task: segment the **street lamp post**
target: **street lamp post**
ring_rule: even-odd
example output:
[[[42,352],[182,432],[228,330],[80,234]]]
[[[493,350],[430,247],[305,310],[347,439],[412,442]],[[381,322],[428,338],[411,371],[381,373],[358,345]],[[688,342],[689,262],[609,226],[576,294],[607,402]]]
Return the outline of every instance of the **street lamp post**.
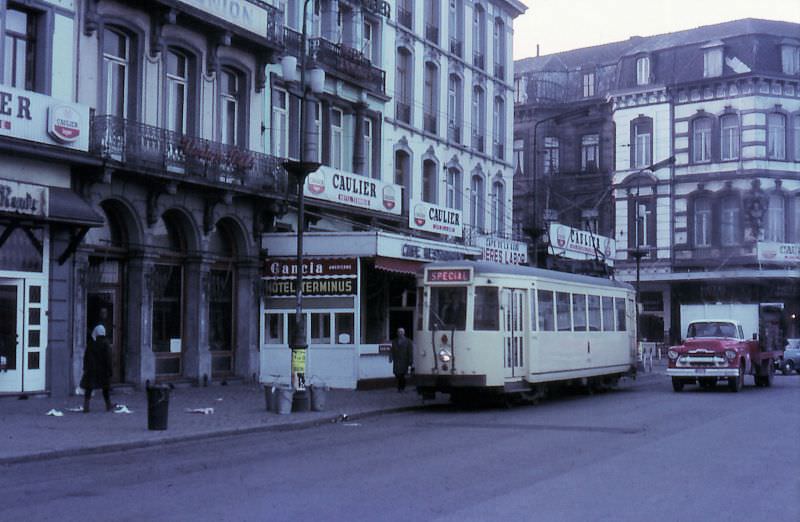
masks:
[[[284,163],[284,168],[294,179],[298,204],[297,217],[297,240],[295,294],[295,322],[290,338],[292,387],[295,392],[305,393],[305,372],[306,350],[308,346],[303,311],[303,265],[304,261],[303,242],[305,219],[304,186],[307,177],[319,168],[314,130],[310,131],[311,136],[306,135],[309,125],[306,118],[313,118],[314,112],[309,110],[310,101],[307,96],[307,89],[320,94],[324,88],[324,70],[317,68],[311,71],[310,85],[306,86],[307,28],[307,13],[309,0],[304,0],[300,50],[300,125],[299,148],[301,160],[289,160]],[[283,75],[285,81],[290,82],[295,80],[297,63],[294,56],[286,55],[282,61]]]

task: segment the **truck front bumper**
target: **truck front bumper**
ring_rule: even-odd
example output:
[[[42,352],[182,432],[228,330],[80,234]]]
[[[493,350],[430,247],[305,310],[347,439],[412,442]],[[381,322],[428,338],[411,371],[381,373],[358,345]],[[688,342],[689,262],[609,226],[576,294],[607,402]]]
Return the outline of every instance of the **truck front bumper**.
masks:
[[[667,375],[674,377],[689,377],[693,378],[714,377],[735,377],[739,375],[739,370],[736,368],[667,368]]]

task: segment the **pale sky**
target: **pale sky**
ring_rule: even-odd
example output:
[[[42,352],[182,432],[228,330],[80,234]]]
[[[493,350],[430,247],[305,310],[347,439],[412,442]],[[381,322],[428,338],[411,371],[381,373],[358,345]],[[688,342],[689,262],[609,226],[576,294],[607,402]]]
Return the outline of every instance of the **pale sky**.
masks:
[[[536,55],[536,43],[540,45],[540,55],[625,40],[632,36],[649,36],[744,18],[759,18],[800,23],[800,0],[522,0],[528,7],[528,12],[514,20],[514,60]]]

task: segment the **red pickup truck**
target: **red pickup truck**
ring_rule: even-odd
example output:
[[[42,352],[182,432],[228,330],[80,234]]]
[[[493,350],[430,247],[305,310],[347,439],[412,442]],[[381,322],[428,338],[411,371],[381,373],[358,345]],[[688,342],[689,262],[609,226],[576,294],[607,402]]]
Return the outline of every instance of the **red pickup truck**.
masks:
[[[673,391],[680,392],[686,384],[698,384],[704,388],[713,388],[721,378],[726,380],[729,389],[734,392],[740,391],[743,385],[745,375],[753,375],[756,386],[771,387],[774,371],[773,362],[780,357],[781,351],[763,351],[758,341],[744,338],[741,323],[733,320],[698,320],[689,323],[686,338],[682,345],[671,347],[668,351],[668,364],[667,373],[672,379]]]

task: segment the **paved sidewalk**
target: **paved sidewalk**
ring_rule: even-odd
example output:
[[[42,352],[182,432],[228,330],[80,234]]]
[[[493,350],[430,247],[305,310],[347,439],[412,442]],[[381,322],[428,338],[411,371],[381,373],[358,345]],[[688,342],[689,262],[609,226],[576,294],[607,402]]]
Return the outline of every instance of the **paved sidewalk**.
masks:
[[[410,410],[449,401],[446,395],[438,394],[436,400],[423,402],[412,387],[400,394],[393,388],[362,391],[334,389],[327,392],[325,410],[320,412],[309,411],[280,415],[266,410],[266,399],[263,385],[238,383],[225,386],[216,384],[205,387],[178,387],[170,391],[168,429],[164,431],[148,431],[147,426],[147,404],[145,391],[124,389],[112,391],[112,402],[126,406],[132,413],[105,412],[102,398],[98,391],[91,403],[91,412],[87,414],[75,410],[82,406],[83,396],[63,398],[32,397],[25,400],[9,397],[0,398],[0,465],[11,463],[141,447],[249,432],[298,429],[328,422],[344,422],[372,415]],[[665,377],[665,361],[654,361],[653,372],[640,372],[637,377],[638,383]],[[213,414],[191,413],[186,410],[213,408]],[[58,410],[63,416],[47,416],[49,410]]]
[[[281,415],[267,411],[264,386],[252,384],[211,385],[206,387],[178,387],[170,391],[168,429],[163,431],[148,431],[147,426],[147,401],[145,391],[112,390],[112,402],[126,406],[132,413],[105,412],[103,399],[97,391],[91,403],[91,412],[72,411],[82,406],[83,396],[63,398],[29,398],[25,400],[8,397],[0,399],[0,465],[9,463],[139,447],[232,434],[283,429],[298,429],[322,423],[351,420],[371,415],[408,410],[446,401],[446,396],[423,402],[412,387],[401,394],[392,388],[364,391],[332,389],[327,392],[325,411],[307,411]],[[213,413],[191,413],[186,410],[213,408]],[[60,411],[64,416],[48,416],[50,409]]]

